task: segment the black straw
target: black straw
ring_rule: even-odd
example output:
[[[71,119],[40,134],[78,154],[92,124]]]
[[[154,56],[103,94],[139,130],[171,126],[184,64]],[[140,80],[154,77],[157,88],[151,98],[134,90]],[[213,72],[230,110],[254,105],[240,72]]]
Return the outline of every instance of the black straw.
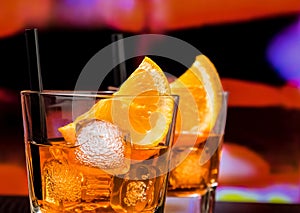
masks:
[[[40,64],[38,36],[38,33],[36,27],[35,29],[26,29],[25,32],[27,50],[28,64],[29,77],[30,85],[31,90],[42,92],[43,90],[42,78]],[[39,95],[38,100],[39,114],[39,121],[36,119],[35,121],[37,125],[32,126],[34,132],[33,136],[37,135],[39,136],[37,139],[39,143],[44,143],[47,138],[46,124],[46,120],[45,107],[43,97]]]
[[[43,90],[42,77],[41,73],[39,52],[38,37],[37,29],[26,29],[25,34],[27,53],[28,64],[29,80],[31,90],[36,91],[42,92]],[[37,144],[43,144],[47,143],[46,115],[45,110],[44,100],[42,96],[38,92],[37,96],[32,98],[30,104],[29,108],[31,115],[31,124],[30,131],[28,136],[28,140]],[[42,200],[42,190],[40,158],[39,146],[31,146],[30,150],[32,158],[31,160],[33,173],[34,175],[33,180],[34,200]]]
[[[28,64],[29,76],[30,89],[36,91],[43,91],[43,87],[42,80],[40,64],[39,48],[38,39],[38,33],[36,28],[34,29],[26,29],[25,32],[26,41],[27,53]]]
[[[35,27],[34,29],[26,29],[25,31],[26,43],[27,50],[28,64],[29,78],[30,86],[31,90],[36,91],[42,92],[43,90],[42,76],[41,73],[39,48],[38,35],[38,31]],[[46,128],[46,118],[44,102],[43,98],[39,95],[39,105],[40,117],[39,115],[40,120],[39,122],[40,128],[36,129],[36,133],[41,137],[41,141],[45,140],[47,135]]]
[[[113,43],[112,55],[113,61],[114,64],[118,64],[114,69],[113,71],[114,85],[118,87],[126,80],[127,76],[125,61],[125,55],[123,39],[123,35],[121,34],[112,34],[111,38]]]

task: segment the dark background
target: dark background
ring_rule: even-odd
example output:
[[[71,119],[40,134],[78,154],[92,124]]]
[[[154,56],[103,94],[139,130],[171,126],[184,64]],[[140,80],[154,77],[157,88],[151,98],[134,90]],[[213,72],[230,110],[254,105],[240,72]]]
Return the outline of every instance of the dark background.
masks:
[[[266,59],[266,49],[274,36],[299,18],[294,15],[289,15],[238,23],[217,25],[167,32],[166,34],[182,39],[199,49],[202,53],[208,56],[215,65],[221,78],[230,78],[258,82],[277,87],[283,86],[286,82],[278,74]],[[280,107],[250,108],[229,107],[225,140],[245,145],[262,154],[271,165],[280,165],[272,170],[284,171],[284,169],[299,169],[299,161],[299,135],[296,123],[300,120],[300,114],[298,110],[287,110]],[[111,35],[115,33],[122,33],[125,37],[135,35],[131,33],[116,31],[109,29],[87,30],[73,28],[55,28],[39,29],[39,40],[42,76],[45,89],[73,89],[79,74],[90,58],[102,48],[111,43]],[[0,129],[0,136],[2,140],[0,144],[0,162],[13,161],[24,164],[23,129],[19,94],[21,90],[29,89],[28,66],[26,52],[24,31],[13,36],[0,39],[0,68],[1,72],[0,87],[5,98],[0,103]],[[163,70],[178,76],[187,69],[175,63],[171,63],[166,59],[153,57]],[[126,61],[128,74],[133,72],[139,59]],[[109,85],[113,85],[109,75],[106,84],[101,86],[103,90]]]
[[[174,31],[164,33],[181,39],[193,45],[210,58],[217,68],[221,78],[226,77],[261,82],[273,85],[279,86],[285,83],[278,75],[267,61],[265,54],[266,48],[273,37],[282,30],[297,19],[297,16],[292,15],[231,24],[226,24]],[[110,29],[88,30],[67,28],[49,28],[39,30],[39,40],[41,64],[44,86],[47,89],[73,89],[72,87],[82,69],[89,59],[102,48],[111,43],[111,35],[114,33],[121,33],[126,37],[134,34],[125,32],[115,31]],[[6,87],[13,90],[20,90],[28,88],[28,74],[24,32],[21,32],[16,35],[0,39],[0,61],[2,77],[0,80],[0,87]],[[158,59],[157,63],[166,71],[172,73],[169,67],[165,67]],[[176,68],[174,74],[177,75],[184,71],[184,68]],[[134,68],[129,61],[127,67],[129,74]]]

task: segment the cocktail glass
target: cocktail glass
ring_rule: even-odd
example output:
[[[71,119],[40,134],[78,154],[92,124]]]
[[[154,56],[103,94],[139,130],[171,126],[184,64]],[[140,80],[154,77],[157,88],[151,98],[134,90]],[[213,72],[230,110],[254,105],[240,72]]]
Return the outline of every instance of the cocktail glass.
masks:
[[[218,184],[218,177],[220,160],[226,119],[228,94],[226,91],[221,94],[222,98],[222,105],[214,126],[208,136],[203,137],[203,135],[200,137],[197,132],[189,132],[182,130],[179,134],[177,141],[172,150],[171,168],[168,187],[168,196],[173,197],[197,197],[201,198],[201,213],[213,212],[215,191]]]
[[[172,143],[175,120],[177,110],[178,96],[115,96],[109,93],[94,92],[48,91],[41,92],[29,91],[22,91],[21,94],[28,181],[31,212],[91,212],[95,213],[102,212],[162,212],[164,207],[168,172],[170,151]],[[106,107],[92,113],[75,123],[76,118],[89,110],[99,102],[103,103]],[[62,136],[59,128],[70,123],[74,124],[75,135],[69,134],[70,137]],[[132,122],[147,121],[150,126],[157,128],[141,133],[135,128],[140,125]],[[146,106],[144,103],[153,103],[147,113],[131,113]]]

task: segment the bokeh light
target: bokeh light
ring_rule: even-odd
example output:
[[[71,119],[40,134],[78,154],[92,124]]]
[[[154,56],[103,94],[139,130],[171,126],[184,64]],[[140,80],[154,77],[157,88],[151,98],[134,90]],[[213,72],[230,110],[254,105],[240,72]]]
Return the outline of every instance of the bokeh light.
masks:
[[[295,86],[300,87],[300,17],[299,20],[294,23],[286,28],[272,39],[267,50],[267,57],[272,66],[274,66],[275,70],[290,84]]]

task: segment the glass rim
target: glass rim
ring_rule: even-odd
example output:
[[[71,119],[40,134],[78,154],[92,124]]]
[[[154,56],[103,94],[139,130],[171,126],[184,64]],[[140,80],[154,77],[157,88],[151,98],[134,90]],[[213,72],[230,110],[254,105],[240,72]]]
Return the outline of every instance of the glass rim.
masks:
[[[164,95],[160,94],[154,95],[156,94],[146,95],[141,94],[131,95],[117,95],[113,96],[113,95],[115,91],[111,91],[107,90],[108,91],[103,90],[97,91],[84,90],[80,91],[68,90],[45,90],[41,91],[27,90],[23,90],[19,93],[21,93],[21,95],[30,94],[55,96],[68,97],[96,97],[94,98],[101,97],[149,97],[179,97],[179,95],[174,94],[170,94],[170,95],[166,94]]]
[[[109,96],[113,94],[113,91],[92,91],[84,90],[80,91],[68,90],[45,90],[41,91],[31,90],[23,90],[19,93],[21,93],[21,95],[26,94],[32,94],[45,95],[62,96],[74,96],[80,95],[84,96],[97,95],[104,95],[104,94]]]

